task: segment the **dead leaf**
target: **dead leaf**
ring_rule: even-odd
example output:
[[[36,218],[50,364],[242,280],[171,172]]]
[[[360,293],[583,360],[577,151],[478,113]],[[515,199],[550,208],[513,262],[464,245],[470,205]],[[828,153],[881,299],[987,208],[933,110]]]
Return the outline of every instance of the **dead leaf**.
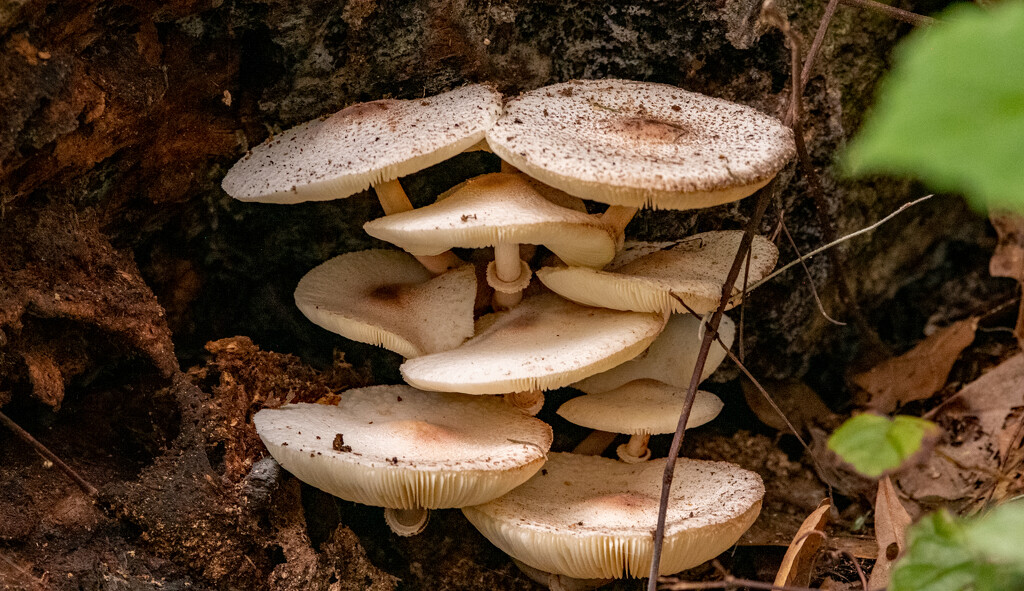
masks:
[[[804,521],[794,537],[785,554],[774,582],[774,586],[796,586],[805,587],[810,584],[811,574],[814,560],[825,539],[824,529],[828,521],[831,504],[827,499],[821,502],[816,510],[811,513]]]
[[[825,404],[814,390],[798,379],[786,380],[759,380],[762,386],[797,430],[803,433],[812,426],[819,425],[830,429],[840,423],[839,419]],[[775,429],[788,432],[789,428],[779,414],[750,380],[742,380],[742,388],[747,404],[762,422]]]
[[[906,544],[906,530],[911,523],[912,519],[899,499],[890,478],[887,476],[879,481],[875,507],[875,527],[878,555],[869,580],[869,589],[873,591],[883,589],[888,586],[893,563],[903,554]]]
[[[1013,441],[1017,436],[1013,420],[1024,406],[1024,352],[1005,361],[962,389],[933,418],[948,432],[922,466],[913,470],[905,470],[898,475],[899,487],[914,499],[925,503],[963,500],[976,500],[997,484],[999,470],[1010,473],[1021,468],[1022,454],[1013,454]]]
[[[971,317],[948,326],[930,335],[905,354],[882,363],[868,371],[854,376],[853,382],[871,395],[868,406],[887,415],[899,406],[912,401],[929,398],[945,385],[949,373],[960,354],[974,339],[979,318]]]
[[[990,220],[998,235],[998,244],[990,260],[990,274],[994,277],[1006,277],[1015,279],[1019,282],[1024,282],[1024,216],[1005,211],[995,211],[990,214]]]
[[[994,277],[1008,277],[1016,280],[1024,286],[1024,216],[1005,211],[995,211],[990,214],[990,220],[997,232],[999,242],[990,260],[990,274]],[[1019,344],[1024,348],[1024,298],[1022,299],[1014,332]]]

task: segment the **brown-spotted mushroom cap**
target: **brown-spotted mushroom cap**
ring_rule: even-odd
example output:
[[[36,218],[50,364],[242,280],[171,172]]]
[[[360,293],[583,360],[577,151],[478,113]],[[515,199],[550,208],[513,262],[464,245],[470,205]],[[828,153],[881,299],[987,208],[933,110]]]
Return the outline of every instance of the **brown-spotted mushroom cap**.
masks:
[[[489,541],[514,558],[539,570],[585,579],[645,576],[649,572],[664,468],[663,459],[633,465],[602,457],[552,452],[544,468],[523,485],[488,503],[462,508],[467,518]],[[734,544],[758,516],[765,487],[757,474],[728,463],[679,458],[677,462],[669,501],[660,574],[668,574],[691,568],[713,558]]]
[[[592,429],[634,435],[674,433],[685,400],[686,390],[649,379],[639,379],[609,391],[576,397],[566,402],[556,412],[570,422]],[[722,401],[712,393],[698,390],[686,425],[688,429],[703,425],[716,417],[723,407]]]
[[[295,292],[295,302],[305,316],[319,326],[353,340],[380,346],[410,358],[455,348],[473,334],[473,307],[476,294],[476,278],[473,266],[464,266],[435,277],[411,256],[403,252],[384,250],[368,250],[343,254],[329,260],[310,271],[300,281]]]
[[[287,203],[344,198],[368,188],[412,173],[441,162],[478,143],[502,111],[502,96],[490,86],[468,85],[436,96],[410,100],[387,99],[354,105],[332,115],[307,122],[269,139],[235,164],[224,178],[222,186],[229,195],[244,201]]]
[[[408,360],[399,368],[406,382],[420,389],[478,394],[495,394],[559,388],[627,361],[642,352],[662,330],[665,320],[658,314],[622,312],[580,306],[551,294],[544,294],[526,299],[512,310],[483,317],[478,323],[480,327],[472,338],[456,349]]]
[[[691,315],[673,315],[662,332],[646,351],[631,360],[609,370],[592,376],[572,385],[581,391],[591,394],[612,390],[634,380],[649,378],[680,388],[688,388],[702,339],[701,320]],[[717,341],[712,343],[701,378],[710,376],[726,357],[726,350]],[[735,334],[735,325],[729,317],[723,315],[719,328],[719,334],[725,344],[731,347]]]
[[[655,312],[666,311],[684,313],[689,312],[672,294],[683,300],[695,313],[702,314],[711,312],[718,308],[723,286],[739,247],[743,231],[717,231],[693,235],[671,248],[656,251],[619,266],[614,259],[605,270],[563,266],[545,267],[537,271],[537,276],[548,288],[562,296],[585,305],[622,310]],[[778,258],[778,250],[769,240],[761,236],[755,236],[751,244],[749,272],[742,266],[735,285],[734,296],[727,306],[727,310],[740,302],[745,275],[748,287],[765,276],[774,268]]]
[[[748,107],[661,84],[620,80],[587,80],[562,83],[533,90],[509,101],[501,118],[487,131],[487,140],[495,154],[523,172],[572,195],[620,206],[683,210],[706,207],[741,199],[763,186],[780,171],[796,151],[791,130],[776,119]]]
[[[369,235],[396,245],[415,255],[434,255],[454,247],[481,248],[506,243],[545,245],[567,264],[601,268],[615,257],[615,240],[611,231],[594,216],[554,204],[535,189],[535,185],[525,175],[513,173],[492,173],[470,179],[436,203],[414,210],[390,215],[367,222],[363,227]]]
[[[273,457],[300,480],[345,500],[397,509],[450,508],[486,502],[521,484],[541,468],[553,438],[551,428],[542,421],[528,417],[496,399],[420,391],[403,385],[358,388],[343,392],[338,405],[296,404],[261,410],[253,417],[256,429]]]

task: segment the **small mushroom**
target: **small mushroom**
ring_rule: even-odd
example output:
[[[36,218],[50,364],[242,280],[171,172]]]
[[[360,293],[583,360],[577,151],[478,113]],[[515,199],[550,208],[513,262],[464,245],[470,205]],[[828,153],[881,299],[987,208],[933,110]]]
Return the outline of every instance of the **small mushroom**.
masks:
[[[507,102],[503,116],[487,131],[487,140],[494,153],[521,171],[569,194],[610,204],[603,220],[621,232],[638,208],[689,210],[727,203],[748,196],[769,182],[796,153],[792,131],[779,121],[752,108],[662,84],[608,79],[570,81],[529,91]]]
[[[463,266],[435,277],[412,257],[404,252],[384,250],[367,250],[348,253],[333,258],[313,269],[300,280],[294,295],[296,304],[306,317],[319,326],[353,340],[383,347],[410,358],[455,348],[473,334],[473,307],[476,294],[476,277],[472,266]]]
[[[594,216],[555,204],[537,189],[537,182],[522,174],[492,173],[470,179],[442,196],[436,203],[419,209],[386,216],[366,223],[363,228],[372,236],[392,243],[415,255],[434,255],[454,247],[469,248],[494,247],[495,258],[487,273],[488,282],[495,291],[496,308],[509,309],[519,302],[532,273],[520,257],[519,244],[545,245],[567,264],[601,268],[615,257],[615,240],[611,231]]]
[[[698,234],[684,239],[671,248],[656,250],[638,258],[631,251],[628,262],[613,260],[603,271],[575,266],[548,266],[537,271],[537,276],[548,288],[562,296],[585,305],[632,311],[688,313],[687,307],[699,314],[714,312],[720,302],[722,290],[743,236],[743,231],[717,231]],[[740,303],[744,279],[749,286],[764,277],[774,268],[778,258],[778,250],[769,240],[756,235],[751,243],[749,268],[743,263],[727,309]],[[675,298],[682,299],[686,307]]]
[[[222,186],[228,194],[239,200],[273,203],[294,203],[312,200],[329,200],[345,198],[373,186],[386,214],[413,209],[397,179],[441,162],[480,142],[502,111],[502,96],[490,86],[469,85],[433,97],[413,100],[381,100],[353,105],[334,114],[301,124],[267,140],[236,163],[223,179]],[[457,265],[458,259],[449,253],[438,258],[425,258],[420,262],[436,273]]]
[[[482,317],[474,336],[456,349],[407,360],[399,369],[409,384],[424,390],[460,392],[470,394],[500,394],[539,391],[558,388],[625,362],[642,352],[662,330],[665,318],[658,314],[622,312],[580,306],[551,294],[543,294],[525,299],[515,309]]]
[[[599,373],[575,383],[573,387],[589,394],[593,394],[612,390],[634,380],[648,378],[679,388],[688,388],[701,342],[701,320],[691,315],[673,315],[668,321],[665,328],[648,349],[633,359],[604,372]],[[727,355],[726,349],[716,342],[711,347],[702,375],[702,380],[711,375]],[[731,347],[735,334],[735,325],[729,317],[723,316],[719,328],[719,334],[726,346]]]
[[[499,401],[489,398],[419,391],[406,385],[368,387],[344,391],[338,405],[292,404],[275,409],[262,409],[253,417],[257,431],[273,457],[300,480],[343,499],[369,505],[387,507],[387,522],[398,535],[414,535],[425,526],[427,509],[454,508],[486,502],[521,484],[542,467],[552,440],[551,428],[541,421],[521,414]]]
[[[651,435],[674,433],[685,401],[686,390],[649,379],[639,379],[609,391],[577,397],[565,402],[556,412],[570,422],[585,427],[615,433],[623,433],[631,436],[628,442],[616,448],[619,458],[629,464],[648,460],[651,454],[647,444]],[[685,428],[689,429],[707,423],[718,415],[723,407],[721,399],[708,392],[698,390]]]
[[[493,544],[514,558],[540,571],[581,579],[603,579],[644,576],[649,572],[653,550],[653,530],[657,520],[664,459],[632,465],[603,457],[551,452],[543,470],[522,485],[488,503],[462,508],[468,520]],[[729,463],[677,458],[666,520],[665,539],[659,572],[666,575],[701,564],[731,547],[758,517],[765,488],[759,475]]]

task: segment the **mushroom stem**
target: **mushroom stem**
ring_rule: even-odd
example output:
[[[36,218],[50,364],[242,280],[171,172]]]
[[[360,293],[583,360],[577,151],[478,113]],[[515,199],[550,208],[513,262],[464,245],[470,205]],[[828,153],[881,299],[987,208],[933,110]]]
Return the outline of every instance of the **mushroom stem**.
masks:
[[[594,430],[572,449],[573,453],[584,455],[601,455],[613,441],[618,434],[606,431],[598,430]]]
[[[385,215],[389,215],[412,210],[413,206],[399,181],[396,179],[373,185]],[[438,275],[465,263],[449,250],[438,255],[415,257],[424,267],[434,275]]]
[[[649,434],[633,434],[627,443],[618,447],[616,451],[618,456],[623,462],[630,463],[638,463],[646,461],[650,458],[651,454],[650,450],[647,446],[650,436]]]
[[[408,537],[419,534],[424,530],[429,519],[429,511],[423,508],[411,509],[395,509],[390,507],[385,509],[385,520],[391,530],[397,535],[404,537]]]
[[[495,259],[495,270],[497,278],[502,282],[511,283],[518,281],[522,273],[522,265],[520,257],[518,243],[500,242],[494,247]],[[516,306],[522,299],[522,292],[507,293],[496,290],[493,295],[492,306],[496,309],[510,309]]]
[[[544,402],[544,393],[540,390],[525,391],[510,393],[504,395],[505,401],[529,416],[534,416],[542,409]]]
[[[617,247],[621,249],[623,243],[625,228],[638,211],[637,207],[610,205],[601,216],[601,221],[613,229],[615,233]]]

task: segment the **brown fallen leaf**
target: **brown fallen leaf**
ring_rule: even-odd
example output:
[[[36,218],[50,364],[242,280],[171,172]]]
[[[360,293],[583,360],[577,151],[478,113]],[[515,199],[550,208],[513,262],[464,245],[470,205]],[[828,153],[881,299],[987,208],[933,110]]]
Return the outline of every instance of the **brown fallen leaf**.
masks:
[[[949,373],[960,354],[974,339],[979,318],[971,317],[948,326],[930,335],[905,354],[877,365],[869,371],[853,376],[853,382],[871,395],[868,406],[882,413],[890,413],[899,406],[913,401],[929,398],[945,385]]]
[[[1014,442],[1018,436],[1014,422],[1024,404],[1024,353],[1019,353],[986,373],[966,386],[939,409],[933,419],[942,426],[947,434],[936,446],[925,462],[915,469],[902,471],[897,477],[900,488],[913,499],[925,504],[944,503],[963,500],[976,501],[989,490],[998,485],[1000,472],[1011,474],[1020,469],[1024,456],[1014,453]]]
[[[803,433],[816,424],[830,430],[840,423],[839,417],[828,408],[815,391],[798,379],[759,380],[762,386],[797,430]],[[789,432],[789,427],[754,384],[748,380],[742,380],[742,388],[747,404],[763,423],[780,431]]]
[[[831,504],[826,498],[803,522],[786,551],[774,582],[774,586],[792,586],[805,587],[810,584],[812,567],[816,556],[825,540],[824,530],[828,521]]]
[[[903,554],[906,546],[906,530],[911,523],[912,519],[899,499],[890,478],[887,476],[879,481],[875,507],[875,527],[878,555],[869,580],[869,589],[873,591],[886,588],[889,582],[893,563]]]
[[[997,246],[990,260],[990,274],[994,277],[1007,277],[1017,280],[1024,288],[1024,216],[1004,211],[995,211],[990,214],[990,220],[997,232],[999,241]],[[1022,297],[1014,333],[1019,343],[1024,347],[1024,299]]]

